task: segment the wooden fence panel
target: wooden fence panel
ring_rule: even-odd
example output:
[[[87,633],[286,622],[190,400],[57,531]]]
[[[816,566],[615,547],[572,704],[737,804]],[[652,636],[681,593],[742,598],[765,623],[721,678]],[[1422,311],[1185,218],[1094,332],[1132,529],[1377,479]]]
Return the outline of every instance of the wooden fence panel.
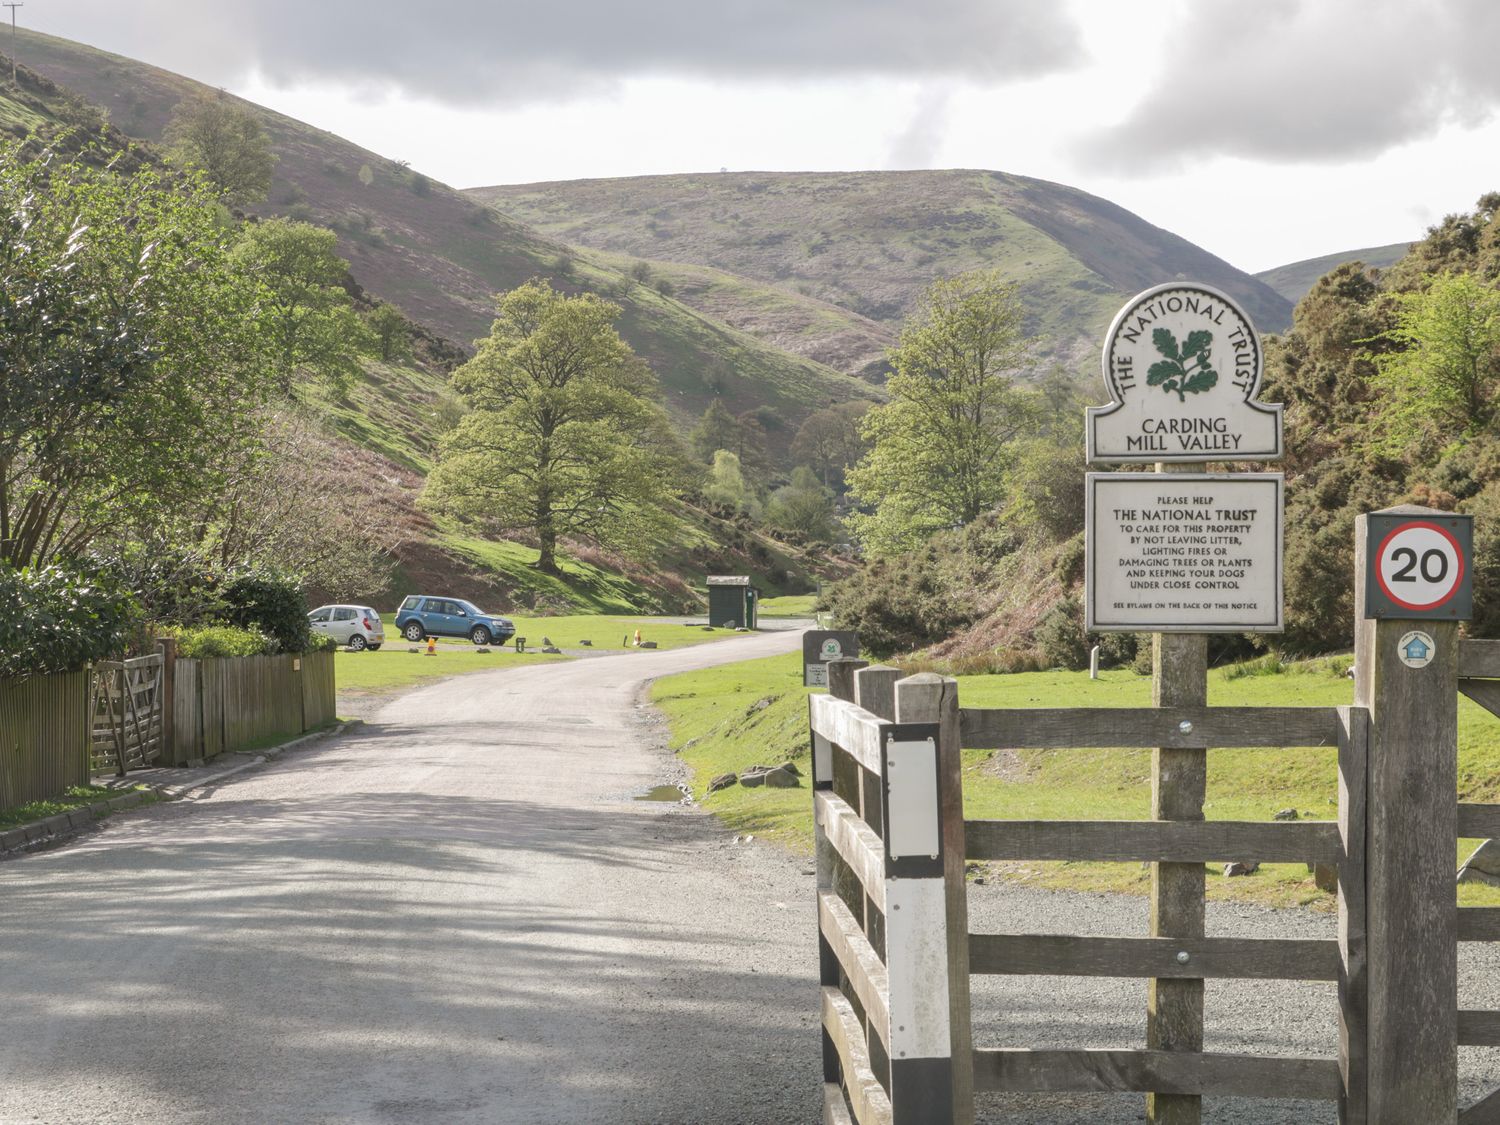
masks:
[[[311,730],[333,722],[336,717],[335,653],[331,652],[308,653],[303,659],[303,697],[304,729]]]
[[[311,653],[298,656],[284,655],[197,660],[178,658],[175,707],[177,735],[176,762],[203,759],[291,737],[333,721],[335,713],[333,653]]]
[[[89,672],[81,672],[0,680],[0,809],[61,796],[71,786],[87,784],[89,777]]]
[[[178,765],[203,758],[203,720],[201,702],[201,662],[179,658],[175,661],[173,700],[173,743],[169,757],[170,764]]]

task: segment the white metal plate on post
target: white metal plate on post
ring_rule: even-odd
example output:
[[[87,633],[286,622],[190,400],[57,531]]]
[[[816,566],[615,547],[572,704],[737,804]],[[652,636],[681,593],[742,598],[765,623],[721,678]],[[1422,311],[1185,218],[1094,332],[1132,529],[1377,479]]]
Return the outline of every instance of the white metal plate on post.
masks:
[[[936,857],[940,852],[940,840],[936,745],[932,738],[915,741],[888,741],[885,749],[887,769],[888,801],[888,850],[892,860],[908,857]]]
[[[1094,473],[1087,476],[1086,589],[1086,628],[1092,632],[1276,632],[1283,629],[1282,568],[1282,475],[1277,473],[1219,474]]]
[[[886,881],[886,942],[890,991],[890,1045],[893,1058],[946,1058],[951,1052],[945,886],[942,878],[894,879]]]

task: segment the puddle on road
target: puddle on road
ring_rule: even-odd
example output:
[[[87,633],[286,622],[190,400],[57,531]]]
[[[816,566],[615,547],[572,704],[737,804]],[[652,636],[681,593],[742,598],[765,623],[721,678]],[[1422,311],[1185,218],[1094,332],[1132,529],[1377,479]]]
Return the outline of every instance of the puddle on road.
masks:
[[[692,800],[690,796],[674,785],[659,785],[652,788],[645,793],[636,795],[634,799],[638,801],[676,802],[688,803]]]

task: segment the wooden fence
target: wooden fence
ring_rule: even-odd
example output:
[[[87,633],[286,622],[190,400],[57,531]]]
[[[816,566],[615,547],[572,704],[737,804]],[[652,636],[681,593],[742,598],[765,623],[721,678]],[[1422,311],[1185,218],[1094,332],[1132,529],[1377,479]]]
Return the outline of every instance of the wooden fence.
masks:
[[[80,671],[72,673],[0,680],[0,809],[58,797],[72,786],[87,784],[90,777],[89,672]]]
[[[172,749],[168,764],[182,764],[288,738],[322,726],[335,719],[333,652],[198,660],[179,658],[174,662],[172,691]]]

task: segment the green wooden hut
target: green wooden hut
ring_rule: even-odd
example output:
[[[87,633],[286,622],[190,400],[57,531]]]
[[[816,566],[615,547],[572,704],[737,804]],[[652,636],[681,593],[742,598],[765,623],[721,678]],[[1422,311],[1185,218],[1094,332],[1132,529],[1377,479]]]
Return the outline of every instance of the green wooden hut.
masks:
[[[707,576],[709,603],[709,624],[718,627],[757,629],[757,604],[760,591],[752,585],[749,576]]]

